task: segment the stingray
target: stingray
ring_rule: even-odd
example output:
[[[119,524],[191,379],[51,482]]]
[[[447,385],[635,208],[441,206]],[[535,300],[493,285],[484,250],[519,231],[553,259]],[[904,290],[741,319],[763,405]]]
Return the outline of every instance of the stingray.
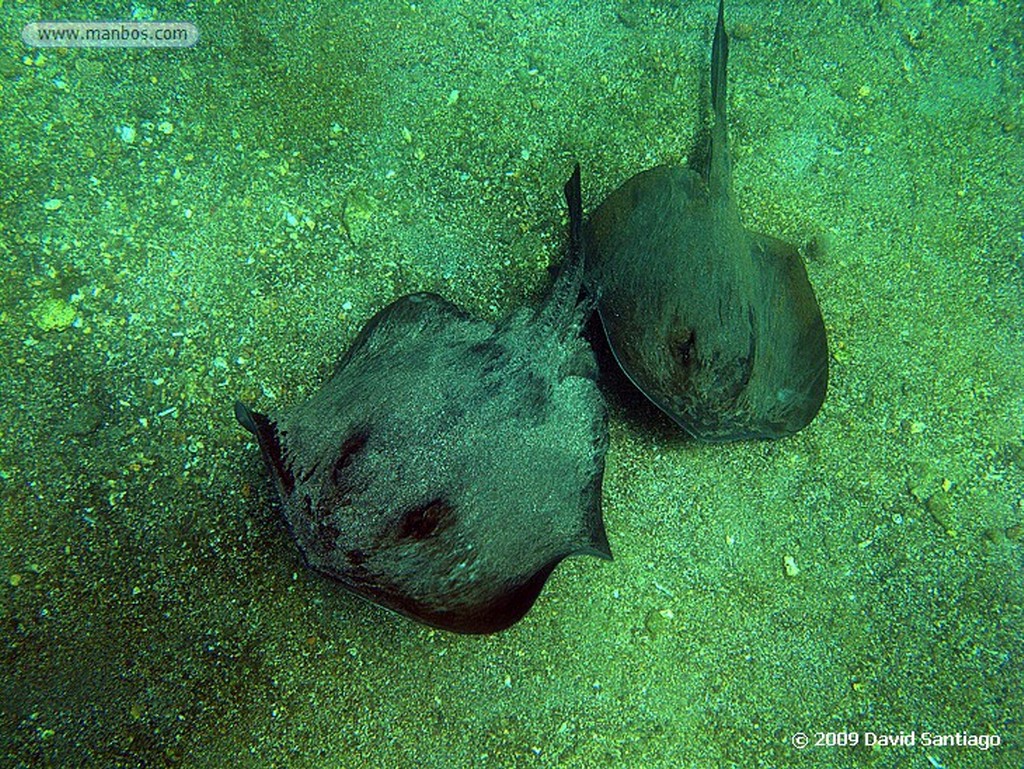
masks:
[[[585,286],[597,298],[597,314],[617,363],[636,387],[692,436],[709,441],[783,437],[810,424],[825,399],[828,363],[827,341],[821,313],[798,250],[781,240],[744,229],[732,191],[726,112],[726,71],[728,40],[724,26],[724,3],[720,1],[712,48],[711,91],[714,119],[704,163],[699,170],[672,165],[655,167],[631,177],[596,209],[583,230],[586,249]]]
[[[465,633],[490,633],[510,627],[530,609],[551,572],[567,555],[584,554],[612,558],[601,515],[601,482],[608,439],[605,404],[595,383],[596,365],[591,349],[579,332],[593,304],[581,299],[582,259],[580,240],[582,218],[578,168],[564,188],[570,211],[570,248],[548,297],[535,311],[524,307],[496,326],[471,317],[449,301],[429,292],[403,296],[377,313],[359,333],[327,383],[307,401],[268,416],[236,403],[238,421],[255,436],[278,491],[285,519],[308,565],[364,598],[434,627]]]

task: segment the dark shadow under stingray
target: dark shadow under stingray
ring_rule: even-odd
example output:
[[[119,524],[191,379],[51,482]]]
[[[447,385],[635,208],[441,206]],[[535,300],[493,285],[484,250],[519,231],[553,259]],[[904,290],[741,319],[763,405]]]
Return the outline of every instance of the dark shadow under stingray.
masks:
[[[564,190],[570,207],[570,251],[546,301],[536,310],[520,310],[497,326],[472,318],[442,297],[423,293],[402,297],[378,313],[362,330],[328,382],[306,402],[267,416],[236,403],[236,416],[242,425],[255,434],[281,499],[284,516],[308,565],[369,600],[436,627],[466,633],[495,632],[512,625],[530,609],[554,567],[567,556],[581,553],[611,558],[601,515],[601,482],[607,445],[606,407],[595,383],[595,358],[580,332],[591,305],[579,300],[582,271],[579,167]]]
[[[714,119],[703,171],[664,165],[635,175],[609,196],[593,213],[584,230],[586,261],[584,285],[597,299],[598,315],[616,361],[634,385],[692,436],[710,441],[782,437],[796,432],[811,422],[825,398],[828,374],[828,349],[821,313],[797,249],[780,240],[744,230],[732,193],[726,114],[726,70],[728,42],[724,26],[724,9],[721,1],[712,52],[711,91]]]

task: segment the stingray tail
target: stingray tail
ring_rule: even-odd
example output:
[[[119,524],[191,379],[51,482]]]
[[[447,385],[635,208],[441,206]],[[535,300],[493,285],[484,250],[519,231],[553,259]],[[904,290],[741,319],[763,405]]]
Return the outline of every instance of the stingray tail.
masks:
[[[570,231],[569,253],[570,257],[581,254],[582,218],[581,173],[580,164],[576,163],[572,174],[564,186],[563,190],[569,214]]]
[[[724,0],[719,1],[718,17],[713,41],[712,50],[711,88],[712,102],[716,120],[724,123],[726,117],[727,77],[726,71],[728,54],[728,37],[725,31],[724,18]]]
[[[719,0],[718,16],[712,46],[711,75],[711,92],[714,121],[711,137],[711,146],[708,162],[707,180],[711,189],[727,193],[729,189],[731,173],[731,160],[728,146],[727,107],[727,78],[728,36],[725,30],[724,15],[724,0]]]
[[[567,255],[561,264],[550,294],[538,312],[538,318],[545,324],[556,328],[579,327],[573,323],[580,307],[579,297],[583,273],[583,256],[582,227],[583,221],[580,165],[577,163],[572,174],[564,186],[564,194],[569,214],[569,246]],[[584,317],[589,312],[585,306],[583,310]],[[592,310],[593,302],[586,302]]]

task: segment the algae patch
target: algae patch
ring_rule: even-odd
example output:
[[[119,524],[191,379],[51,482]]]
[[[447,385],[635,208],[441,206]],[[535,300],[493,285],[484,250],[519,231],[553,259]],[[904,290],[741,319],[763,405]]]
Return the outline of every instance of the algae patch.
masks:
[[[345,232],[353,246],[358,247],[364,242],[369,224],[379,207],[378,200],[360,189],[355,189],[348,192],[344,199],[342,217],[342,222]]]
[[[65,330],[71,326],[75,320],[77,314],[75,308],[66,300],[55,298],[49,298],[44,301],[31,312],[31,317],[36,326],[44,332],[61,331]]]

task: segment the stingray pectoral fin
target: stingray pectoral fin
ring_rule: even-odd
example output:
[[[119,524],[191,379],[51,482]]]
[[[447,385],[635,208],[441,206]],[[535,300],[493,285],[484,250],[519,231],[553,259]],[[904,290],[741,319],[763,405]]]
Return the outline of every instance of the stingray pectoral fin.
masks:
[[[254,435],[258,435],[258,429],[255,414],[249,410],[247,406],[240,401],[236,401],[234,405],[234,412],[236,419],[242,427]]]
[[[647,377],[643,376],[644,371],[641,365],[634,366],[624,350],[620,351],[615,341],[628,338],[624,334],[620,335],[612,323],[601,313],[599,305],[598,316],[613,359],[629,382],[638,392],[666,415],[692,438],[707,440],[707,437],[698,432],[679,412],[678,407],[672,404],[666,394],[652,384]]]
[[[593,556],[603,560],[613,561],[611,549],[607,536],[600,509],[599,499],[587,525],[588,530],[584,533],[586,535],[570,545],[564,557],[575,556]],[[600,483],[600,476],[597,482]]]
[[[378,311],[360,331],[336,367],[336,371],[341,369],[366,346],[373,345],[378,347],[387,346],[395,335],[405,335],[416,325],[425,326],[432,322],[468,319],[467,314],[451,302],[436,294],[428,292],[421,292],[401,297]]]
[[[405,590],[393,591],[378,584],[371,588],[361,585],[354,585],[343,579],[346,588],[366,599],[412,619],[443,630],[465,634],[489,634],[503,631],[517,622],[532,608],[550,575],[564,557],[559,557],[540,567],[537,571],[519,583],[511,584],[485,600],[469,600],[456,605],[438,603],[435,596],[420,596],[408,594]]]
[[[770,314],[758,320],[760,327],[771,331],[765,335],[766,344],[770,343],[772,364],[769,380],[774,390],[772,399],[780,411],[776,416],[782,423],[780,432],[787,435],[796,432],[811,422],[825,399],[828,377],[828,344],[822,314],[799,253],[791,244],[768,236],[752,234],[756,256],[761,260],[762,294],[759,311]]]
[[[477,634],[485,634],[499,632],[508,628],[517,622],[532,608],[551,573],[562,559],[560,558],[541,568],[525,582],[498,596],[492,601],[484,605],[475,607],[471,611],[442,614],[434,618],[436,626],[462,633]]]
[[[591,528],[589,541],[584,545],[575,551],[572,555],[589,555],[594,556],[603,560],[613,560],[612,554],[606,531],[603,522],[602,516],[599,507],[597,513]]]
[[[272,475],[279,486],[282,496],[290,495],[294,488],[295,481],[293,475],[284,461],[276,423],[270,419],[265,414],[249,409],[243,402],[237,401],[234,406],[235,417],[242,426],[256,437],[266,464]]]
[[[602,541],[592,541],[578,548],[570,554],[574,556],[592,556],[600,559],[609,561],[613,560],[613,556],[611,552],[609,544],[603,530],[601,531]]]
[[[586,538],[570,551],[569,555],[587,555],[594,556],[603,560],[612,560],[611,550],[603,520],[601,494],[603,474],[603,467],[591,479],[589,484],[583,491],[583,505],[585,512],[585,530]],[[597,450],[598,454],[603,456],[606,448],[606,444],[603,439]],[[606,431],[606,427],[601,428]]]

